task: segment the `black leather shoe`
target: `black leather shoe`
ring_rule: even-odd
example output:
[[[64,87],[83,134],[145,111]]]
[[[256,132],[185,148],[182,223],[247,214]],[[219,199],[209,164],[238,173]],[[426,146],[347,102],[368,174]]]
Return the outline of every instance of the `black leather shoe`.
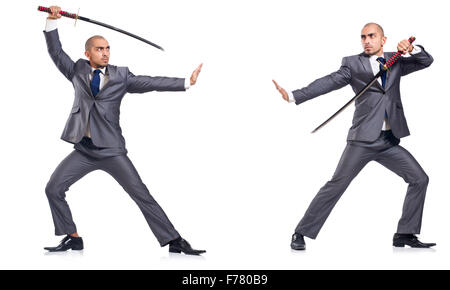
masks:
[[[169,243],[169,252],[174,253],[180,253],[182,252],[187,255],[199,255],[206,252],[205,250],[197,250],[193,249],[187,241],[180,237],[178,239],[174,240]]]
[[[300,234],[296,233],[294,233],[292,237],[291,248],[294,250],[304,250],[306,249],[306,245],[304,240],[304,236]]]
[[[423,243],[419,241],[417,237],[413,234],[401,234],[395,233],[393,239],[393,246],[396,247],[403,247],[407,245],[413,248],[428,248],[432,247],[436,245],[436,243]]]
[[[69,235],[67,235],[60,243],[58,246],[54,247],[45,247],[44,249],[50,252],[60,252],[70,250],[68,249],[75,250],[83,250],[84,246],[83,245],[83,241],[81,237],[73,237]]]

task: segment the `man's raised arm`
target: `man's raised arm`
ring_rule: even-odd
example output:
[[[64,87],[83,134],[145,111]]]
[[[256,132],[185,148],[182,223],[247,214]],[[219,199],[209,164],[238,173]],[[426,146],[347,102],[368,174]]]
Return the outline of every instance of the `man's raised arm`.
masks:
[[[72,79],[75,64],[69,56],[62,50],[62,46],[60,41],[58,32],[57,27],[57,21],[61,16],[58,12],[62,9],[57,6],[50,6],[51,12],[47,18],[46,28],[44,32],[47,44],[49,54],[55,64],[58,68],[68,80]]]
[[[425,68],[430,66],[434,62],[433,58],[421,45],[413,46],[406,41],[408,40],[404,40],[399,43],[397,49],[404,54],[409,53],[412,57],[401,57],[399,61],[402,71],[402,76],[406,75],[411,73]]]

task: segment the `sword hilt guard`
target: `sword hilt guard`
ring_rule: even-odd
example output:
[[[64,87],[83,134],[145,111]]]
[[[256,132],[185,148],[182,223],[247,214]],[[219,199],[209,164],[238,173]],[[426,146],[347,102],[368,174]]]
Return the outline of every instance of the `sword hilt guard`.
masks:
[[[389,59],[383,67],[383,70],[387,70],[395,63],[396,63],[402,54],[402,52],[398,51],[390,58]],[[411,45],[416,39],[414,36],[411,36],[408,40]]]
[[[388,71],[389,69],[386,64],[384,64],[380,61],[377,59],[377,63],[378,61],[381,66],[381,70],[384,71]]]
[[[76,26],[77,22],[77,21],[79,18],[79,13],[80,9],[78,7],[78,12],[77,12],[74,24],[74,28]]]
[[[64,11],[59,11],[59,14],[62,16],[74,19],[78,19],[79,18],[77,14],[73,13],[71,13]],[[51,9],[47,7],[42,6],[38,6],[38,11],[50,13],[52,13]]]

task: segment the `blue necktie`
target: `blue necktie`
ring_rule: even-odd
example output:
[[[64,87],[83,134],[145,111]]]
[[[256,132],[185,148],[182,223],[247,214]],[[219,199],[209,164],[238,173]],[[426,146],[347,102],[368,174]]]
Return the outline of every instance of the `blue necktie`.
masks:
[[[378,61],[380,62],[380,66],[379,67],[381,72],[383,69],[383,65],[386,63],[386,59],[382,57],[378,57],[377,60]],[[386,71],[383,71],[383,73],[381,75],[382,85],[383,89],[385,88],[386,80],[386,75],[387,75]],[[385,119],[387,119],[388,118],[387,113],[385,110]]]
[[[379,67],[381,72],[383,70],[383,66],[386,62],[386,59],[382,57],[378,57],[377,60],[378,61],[380,62],[380,66]],[[382,85],[383,89],[385,88],[386,80],[386,71],[384,71],[381,75]]]
[[[99,89],[100,83],[100,75],[101,70],[97,69],[95,71],[94,69],[94,74],[91,81],[91,91],[94,97],[98,94],[100,87]]]

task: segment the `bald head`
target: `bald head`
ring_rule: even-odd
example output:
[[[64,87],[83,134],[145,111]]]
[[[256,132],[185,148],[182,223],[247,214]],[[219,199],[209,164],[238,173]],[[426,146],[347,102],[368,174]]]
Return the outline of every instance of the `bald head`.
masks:
[[[378,24],[373,22],[371,22],[364,25],[364,26],[362,30],[363,30],[368,27],[371,26],[375,27],[383,38],[384,35],[384,31],[381,25]]]
[[[95,35],[91,37],[85,42],[85,51],[89,51],[94,45],[94,41],[99,39],[106,40],[103,36],[97,35]]]

